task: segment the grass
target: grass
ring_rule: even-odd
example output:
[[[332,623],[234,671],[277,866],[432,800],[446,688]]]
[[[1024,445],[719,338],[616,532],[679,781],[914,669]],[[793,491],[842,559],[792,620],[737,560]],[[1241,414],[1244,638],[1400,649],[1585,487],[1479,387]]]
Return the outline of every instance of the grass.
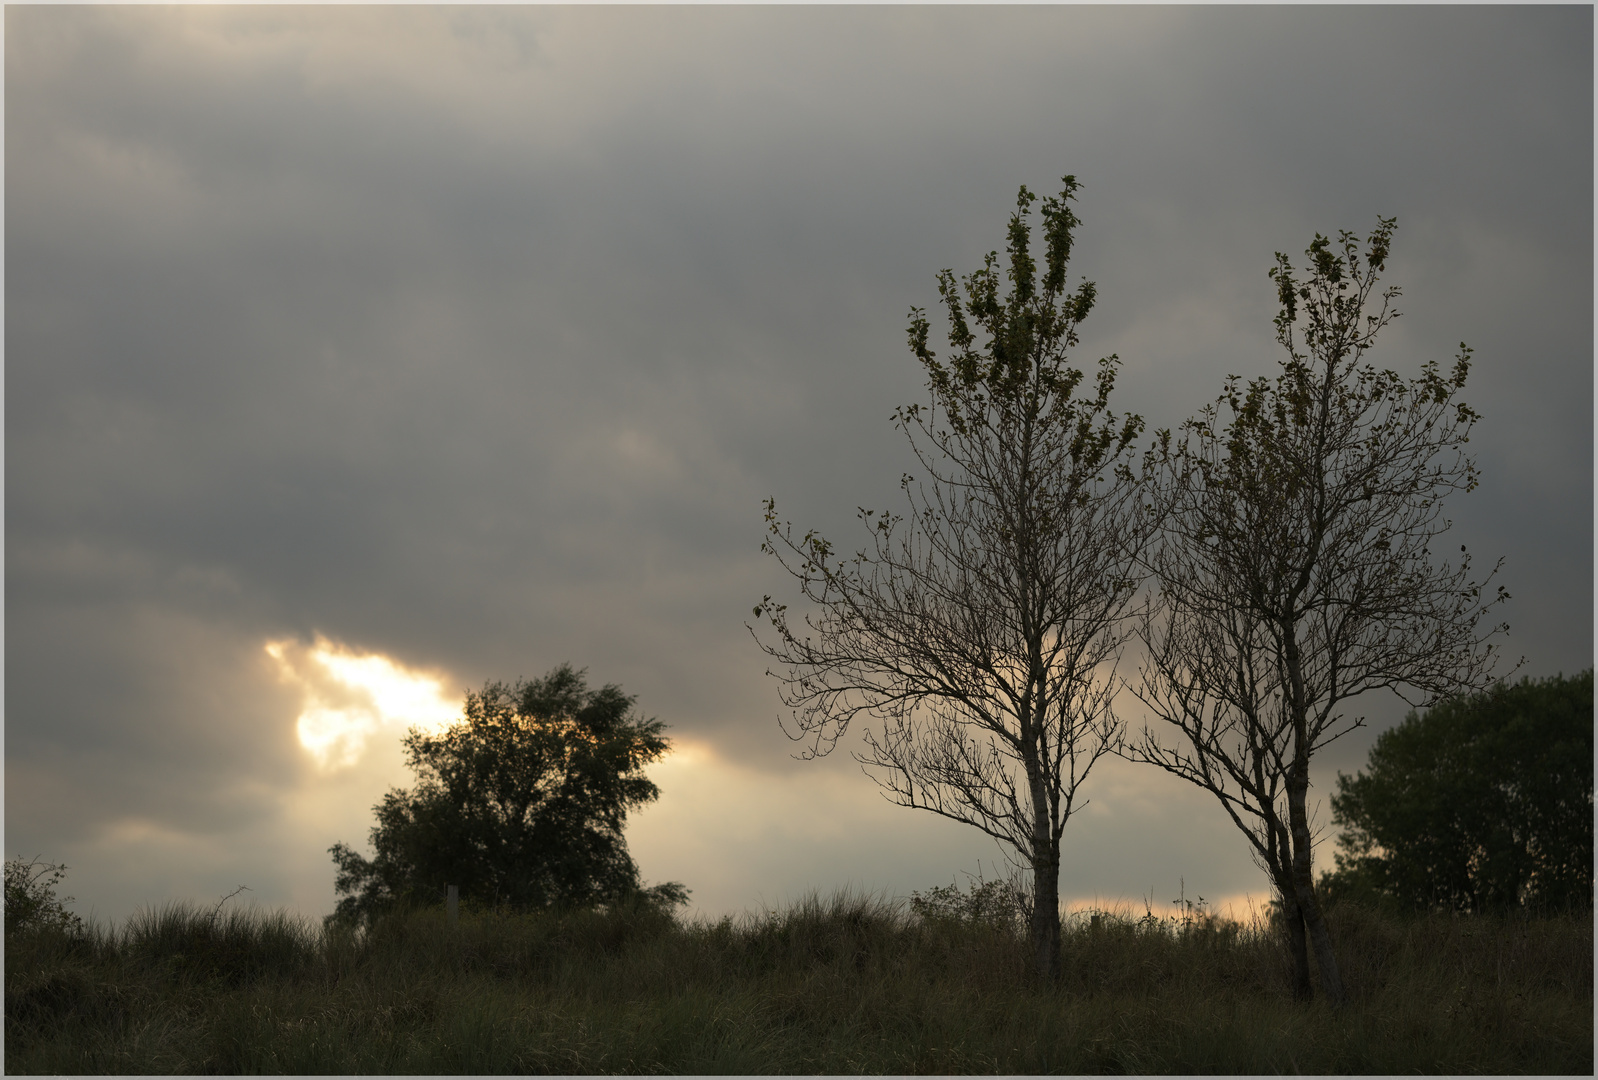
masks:
[[[1063,979],[1047,987],[1028,977],[1024,944],[1009,926],[915,917],[902,903],[843,894],[736,921],[683,923],[650,908],[526,916],[464,912],[454,928],[438,909],[396,915],[365,934],[329,932],[286,913],[173,906],[136,916],[119,929],[43,930],[7,935],[4,1068],[11,1073],[1253,1073],[1579,1073],[1593,1070],[1591,914],[1532,920],[1433,917],[1406,920],[1345,907],[1330,918],[1351,1000],[1343,1010],[1291,1000],[1285,958],[1270,929],[1199,917],[1177,921],[1110,913],[1097,928],[1074,916],[1065,929]]]

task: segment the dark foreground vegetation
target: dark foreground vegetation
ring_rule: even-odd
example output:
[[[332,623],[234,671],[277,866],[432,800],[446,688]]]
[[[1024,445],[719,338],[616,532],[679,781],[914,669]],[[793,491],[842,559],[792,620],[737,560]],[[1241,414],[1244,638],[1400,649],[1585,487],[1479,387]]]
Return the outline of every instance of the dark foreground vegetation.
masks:
[[[1031,977],[1024,930],[1013,923],[918,915],[898,903],[844,895],[719,924],[682,922],[661,906],[636,901],[605,911],[511,915],[464,911],[453,927],[439,908],[388,914],[365,932],[313,926],[286,914],[176,906],[137,916],[118,929],[45,924],[6,935],[5,1065],[9,1073],[1255,1073],[1591,1073],[1593,1068],[1593,944],[1590,912],[1561,917],[1401,916],[1347,906],[1328,911],[1349,996],[1345,1008],[1293,1001],[1286,952],[1268,924],[1237,925],[1194,912],[1182,919],[1108,913],[1093,927],[1083,915],[1065,920],[1060,980],[1048,986]]]

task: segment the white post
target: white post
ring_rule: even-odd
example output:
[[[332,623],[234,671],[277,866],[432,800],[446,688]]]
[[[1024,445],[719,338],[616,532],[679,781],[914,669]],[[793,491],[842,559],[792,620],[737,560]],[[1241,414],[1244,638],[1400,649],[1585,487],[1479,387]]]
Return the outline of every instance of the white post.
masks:
[[[458,922],[459,901],[458,886],[452,884],[447,886],[447,915],[449,924],[454,927]]]

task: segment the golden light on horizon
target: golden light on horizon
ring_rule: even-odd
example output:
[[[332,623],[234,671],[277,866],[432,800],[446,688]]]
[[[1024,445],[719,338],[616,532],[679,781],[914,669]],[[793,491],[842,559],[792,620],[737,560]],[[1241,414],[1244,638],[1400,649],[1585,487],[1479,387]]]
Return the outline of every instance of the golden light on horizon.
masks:
[[[402,730],[413,727],[439,731],[460,716],[460,705],[445,696],[445,678],[440,674],[406,667],[381,654],[359,651],[318,634],[310,646],[293,639],[269,641],[263,649],[278,665],[280,679],[301,689],[302,707],[295,726],[299,742],[321,768],[331,770],[354,765],[363,755],[372,736],[388,730]]]

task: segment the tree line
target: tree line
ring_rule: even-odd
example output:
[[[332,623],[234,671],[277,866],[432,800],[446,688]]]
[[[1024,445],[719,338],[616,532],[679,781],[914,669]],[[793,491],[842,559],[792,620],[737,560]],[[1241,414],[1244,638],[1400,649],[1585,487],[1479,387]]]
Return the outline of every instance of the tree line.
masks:
[[[1098,294],[1092,281],[1068,282],[1079,183],[1068,175],[1058,196],[1042,199],[1041,267],[1032,252],[1031,192],[1021,187],[1002,259],[993,251],[971,275],[937,274],[947,350],[934,351],[926,310],[911,308],[907,340],[926,377],[927,398],[895,412],[922,471],[902,478],[904,512],[858,511],[868,542],[847,556],[814,529],[797,535],[767,499],[765,549],[795,580],[808,608],[801,617],[767,595],[754,609],[788,714],[783,729],[815,757],[861,726],[860,762],[893,801],[971,825],[1007,846],[1031,875],[1027,933],[1035,972],[1050,979],[1060,966],[1059,843],[1094,765],[1110,753],[1154,765],[1213,794],[1241,833],[1278,896],[1298,996],[1312,996],[1310,954],[1328,999],[1345,997],[1325,918],[1328,897],[1481,911],[1512,904],[1591,905],[1591,676],[1511,686],[1491,682],[1505,625],[1490,616],[1509,594],[1473,568],[1468,550],[1443,557],[1444,498],[1476,487],[1479,473],[1464,448],[1478,414],[1461,400],[1472,358],[1463,343],[1446,369],[1429,360],[1409,379],[1371,364],[1366,355],[1397,312],[1398,287],[1380,287],[1397,221],[1382,217],[1368,236],[1314,237],[1301,268],[1279,252],[1270,271],[1282,359],[1272,377],[1228,377],[1215,400],[1140,451],[1143,418],[1110,409],[1120,359],[1102,358],[1090,377],[1069,359]],[[390,792],[376,808],[372,859],[335,844],[337,920],[364,921],[403,901],[439,902],[447,881],[469,902],[520,908],[686,900],[678,882],[644,888],[621,835],[627,812],[659,796],[641,770],[669,750],[660,722],[640,718],[618,686],[589,691],[582,673],[564,665],[541,679],[468,693],[462,722],[436,737],[413,731],[403,741],[418,786]],[[1377,740],[1368,772],[1340,779],[1332,804],[1344,851],[1317,881],[1308,793],[1313,755],[1364,723],[1347,705],[1370,692],[1393,692],[1421,710]],[[1130,735],[1112,705],[1122,689],[1142,703],[1150,721]],[[1117,667],[1130,645],[1139,660],[1135,674]]]
[[[1360,695],[1388,691],[1423,709],[1489,687],[1506,625],[1490,616],[1509,594],[1473,568],[1469,551],[1443,556],[1444,498],[1476,487],[1479,474],[1465,447],[1478,414],[1461,399],[1472,357],[1463,342],[1447,368],[1429,360],[1409,379],[1370,363],[1367,354],[1394,317],[1399,288],[1381,285],[1397,222],[1383,217],[1369,235],[1314,236],[1301,267],[1279,252],[1268,274],[1280,308],[1273,324],[1283,356],[1273,377],[1229,377],[1216,399],[1138,454],[1143,419],[1109,408],[1120,359],[1102,358],[1091,378],[1069,360],[1097,294],[1093,282],[1068,283],[1079,183],[1068,175],[1058,196],[1042,200],[1041,266],[1032,249],[1032,193],[1022,186],[1008,228],[1005,260],[994,250],[971,275],[937,274],[947,351],[934,351],[925,309],[910,309],[908,344],[926,375],[927,398],[895,413],[922,471],[902,478],[905,512],[858,511],[869,540],[849,555],[815,530],[797,533],[767,499],[765,548],[795,580],[807,607],[802,617],[767,595],[753,610],[768,629],[750,632],[775,664],[790,733],[810,756],[828,753],[854,725],[864,726],[858,760],[893,801],[967,823],[1009,846],[1032,876],[1031,940],[1037,973],[1051,978],[1060,966],[1059,842],[1092,767],[1108,753],[1155,765],[1214,794],[1272,880],[1288,932],[1297,994],[1310,997],[1312,951],[1324,993],[1336,1003],[1345,996],[1325,919],[1324,886],[1316,883],[1308,795],[1312,756],[1364,722],[1346,709]],[[1340,803],[1357,853],[1342,877],[1398,888],[1382,859],[1402,850],[1355,813],[1372,784],[1354,781]],[[1111,702],[1122,688],[1143,703],[1151,723],[1129,737]],[[1129,678],[1116,665],[1132,643],[1141,662]]]

